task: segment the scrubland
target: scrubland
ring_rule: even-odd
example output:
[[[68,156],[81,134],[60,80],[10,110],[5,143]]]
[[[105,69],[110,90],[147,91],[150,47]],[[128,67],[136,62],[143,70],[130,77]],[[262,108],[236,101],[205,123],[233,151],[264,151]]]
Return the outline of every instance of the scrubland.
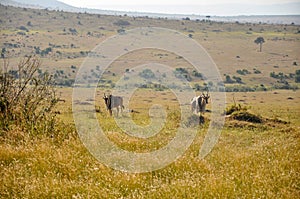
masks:
[[[134,18],[126,16],[108,16],[15,8],[1,6],[1,47],[10,52],[9,60],[12,67],[16,66],[21,57],[37,52],[42,62],[40,73],[47,72],[63,83],[54,87],[60,99],[53,108],[55,119],[55,125],[45,133],[40,129],[35,128],[34,121],[28,129],[13,120],[10,126],[1,126],[0,135],[0,198],[300,198],[300,104],[299,84],[295,80],[295,71],[299,69],[299,26],[295,25],[248,24],[205,21],[175,20],[143,18]],[[172,163],[161,169],[145,173],[131,173],[114,170],[92,156],[80,139],[74,124],[72,108],[72,87],[68,86],[86,56],[98,43],[115,34],[121,29],[127,30],[143,26],[158,26],[177,30],[192,37],[204,47],[216,63],[225,82],[225,87],[233,88],[243,86],[251,88],[248,92],[226,92],[226,109],[236,108],[236,114],[227,115],[218,141],[211,152],[202,160],[198,155],[209,125],[211,112],[205,113],[206,124],[192,127],[197,133],[193,142],[183,155]],[[174,94],[167,89],[157,89],[151,84],[137,90],[120,118],[126,120],[131,118],[137,125],[146,126],[150,123],[149,108],[155,104],[159,104],[167,111],[166,123],[158,134],[148,139],[136,138],[128,135],[118,127],[113,117],[108,116],[102,96],[113,90],[112,84],[128,69],[144,60],[168,63],[175,68],[187,68],[196,93],[200,94],[207,84],[204,79],[198,78],[193,74],[185,60],[179,59],[171,53],[150,50],[127,55],[114,62],[109,70],[105,73],[95,95],[95,99],[87,99],[91,103],[95,103],[97,112],[96,117],[108,138],[114,143],[125,150],[139,153],[157,150],[164,146],[175,136],[180,120],[179,104]],[[266,41],[263,45],[263,52],[258,52],[258,47],[253,41],[259,36],[263,36]],[[243,83],[226,82],[228,75],[241,77]],[[284,74],[275,78],[270,76],[271,72]],[[291,90],[277,88],[283,85],[290,85]],[[260,122],[255,122],[251,117],[258,117]],[[210,111],[212,100],[206,108]],[[244,117],[236,117],[241,112]],[[28,31],[24,30],[21,26],[26,26]]]

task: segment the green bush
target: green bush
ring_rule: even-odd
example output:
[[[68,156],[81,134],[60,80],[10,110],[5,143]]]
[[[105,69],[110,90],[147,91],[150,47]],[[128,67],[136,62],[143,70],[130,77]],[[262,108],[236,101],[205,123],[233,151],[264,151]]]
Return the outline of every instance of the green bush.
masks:
[[[0,70],[0,131],[2,132],[7,131],[16,126],[27,132],[34,133],[51,133],[55,125],[55,115],[52,110],[58,100],[53,85],[52,77],[48,73],[39,74],[38,71],[40,65],[40,61],[34,57],[30,56],[25,58],[18,64],[16,72],[18,74],[12,74],[9,69],[8,61],[4,59],[4,65],[3,70]]]
[[[139,76],[142,77],[146,79],[151,79],[155,78],[155,74],[151,71],[153,70],[148,69],[144,69],[143,71],[139,73]]]

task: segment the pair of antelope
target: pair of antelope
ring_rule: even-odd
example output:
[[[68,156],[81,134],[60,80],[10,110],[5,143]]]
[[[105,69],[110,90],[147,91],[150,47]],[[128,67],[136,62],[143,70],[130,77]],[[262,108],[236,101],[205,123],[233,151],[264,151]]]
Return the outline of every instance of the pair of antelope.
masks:
[[[206,94],[202,93],[201,95],[194,97],[191,101],[191,111],[196,114],[200,113],[200,115],[206,111],[206,104],[208,104],[208,100],[210,97],[208,91]],[[109,111],[110,116],[112,116],[112,109],[115,108],[117,109],[117,117],[118,115],[120,110],[122,112],[124,108],[123,102],[123,98],[119,96],[113,96],[112,94],[106,95],[104,92],[104,96],[103,98],[105,102],[107,110]]]

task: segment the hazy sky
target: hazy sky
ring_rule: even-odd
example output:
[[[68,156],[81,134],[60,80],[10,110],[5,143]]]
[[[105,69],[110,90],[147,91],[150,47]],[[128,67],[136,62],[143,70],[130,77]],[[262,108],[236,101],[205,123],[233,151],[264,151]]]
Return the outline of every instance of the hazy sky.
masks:
[[[71,5],[79,7],[92,8],[104,9],[111,10],[132,11],[155,12],[165,13],[192,14],[205,14],[220,15],[263,14],[299,14],[300,7],[277,7],[277,8],[266,6],[263,7],[259,5],[285,4],[286,3],[295,2],[300,3],[300,0],[233,0],[59,0]],[[232,3],[238,5],[234,6],[231,6]],[[241,6],[241,4],[245,4],[247,6]]]
[[[186,4],[195,5],[206,5],[219,4],[236,3],[257,4],[266,4],[283,3],[296,2],[300,2],[299,0],[249,0],[197,0],[146,0],[109,0],[77,0],[60,0],[60,1],[71,4],[72,5],[84,7],[86,6],[105,5],[170,5],[174,4],[181,5],[183,4],[188,5]]]

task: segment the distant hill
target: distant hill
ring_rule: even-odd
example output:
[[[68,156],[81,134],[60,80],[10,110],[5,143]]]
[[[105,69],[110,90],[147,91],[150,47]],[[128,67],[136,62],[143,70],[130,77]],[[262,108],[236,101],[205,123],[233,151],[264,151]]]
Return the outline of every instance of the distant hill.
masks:
[[[216,21],[231,22],[239,21],[245,23],[249,22],[252,23],[283,24],[300,24],[300,17],[299,12],[300,6],[300,2],[292,3],[285,3],[260,6],[250,4],[244,5],[246,4],[226,4],[220,5],[204,6],[194,5],[195,9],[197,9],[199,13],[204,13],[202,14],[170,14],[147,12],[132,12],[128,11],[108,10],[100,9],[80,8],[72,6],[57,0],[0,0],[0,4],[8,6],[31,8],[42,9],[57,10],[61,10],[69,12],[98,14],[107,15],[125,15],[138,17],[140,16],[144,17],[145,16],[153,18],[183,19],[188,17],[192,20],[201,20],[205,19],[207,15],[211,16],[210,20]],[[207,14],[216,12],[221,13],[225,10],[228,11],[232,11],[233,15],[238,11],[245,14],[236,16],[218,16]],[[287,15],[274,15],[273,12],[278,12],[281,10],[289,11],[295,14]],[[255,10],[260,13],[265,13],[260,15],[250,15],[246,14]],[[178,6],[174,5],[167,6],[170,10],[174,10]],[[185,10],[187,6],[182,5],[179,9]],[[272,12],[266,13],[265,11],[265,7],[268,7],[268,10]]]
[[[74,7],[59,1],[55,0],[42,0],[44,1],[36,0],[0,0],[0,3],[4,5],[7,5],[20,7],[37,8],[41,8],[45,9],[45,8],[58,10],[73,11],[77,11],[78,8]]]
[[[21,7],[25,8],[46,9],[46,8],[52,10],[61,10],[69,12],[85,12],[94,14],[115,15],[126,15],[144,16],[147,14],[145,13],[130,12],[122,11],[105,10],[97,9],[81,8],[75,7],[59,1],[55,0],[42,0],[44,1],[36,0],[0,0],[0,4],[7,6]]]
[[[55,0],[41,0],[43,1],[39,0],[14,0],[14,1],[22,4],[26,4],[35,5],[47,8],[61,9],[65,9],[76,8],[74,7],[59,1]]]

